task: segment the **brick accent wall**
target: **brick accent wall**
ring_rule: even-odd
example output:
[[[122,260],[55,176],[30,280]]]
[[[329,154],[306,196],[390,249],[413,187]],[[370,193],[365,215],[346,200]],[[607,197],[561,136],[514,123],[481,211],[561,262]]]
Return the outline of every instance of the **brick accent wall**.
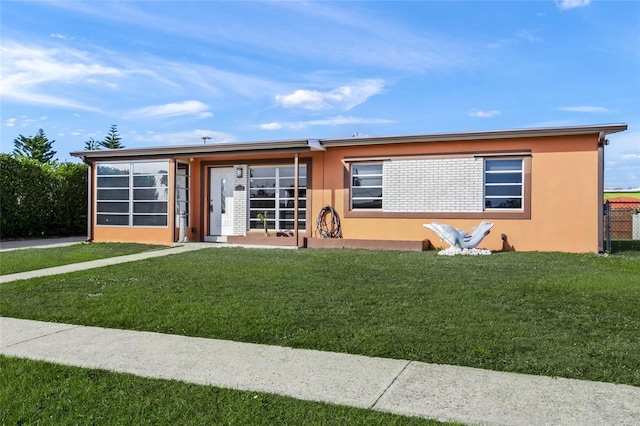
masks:
[[[482,158],[446,158],[444,159],[432,159],[385,161],[383,165],[383,211],[396,212],[481,212],[483,208],[483,176],[484,170]]]
[[[234,193],[233,202],[234,208],[233,231],[233,235],[240,235],[245,236],[247,231],[248,223],[248,167],[245,165],[234,165]],[[239,167],[243,169],[243,177],[239,179],[236,175],[236,171]],[[245,189],[240,190],[236,188],[241,186]]]

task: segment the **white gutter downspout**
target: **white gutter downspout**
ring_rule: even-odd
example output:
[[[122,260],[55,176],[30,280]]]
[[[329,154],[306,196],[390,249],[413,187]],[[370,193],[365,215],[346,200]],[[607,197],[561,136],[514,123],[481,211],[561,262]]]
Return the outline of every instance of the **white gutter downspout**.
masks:
[[[604,226],[604,216],[603,207],[604,197],[604,148],[609,142],[605,137],[606,135],[604,131],[599,132],[598,147],[598,211],[598,253],[604,253],[603,243],[604,241],[604,234],[603,230]]]
[[[92,209],[93,205],[92,201],[93,197],[92,173],[93,169],[92,163],[87,161],[85,156],[82,159],[84,163],[88,166],[88,173],[87,177],[88,181],[87,206],[87,242],[93,241],[93,225]]]

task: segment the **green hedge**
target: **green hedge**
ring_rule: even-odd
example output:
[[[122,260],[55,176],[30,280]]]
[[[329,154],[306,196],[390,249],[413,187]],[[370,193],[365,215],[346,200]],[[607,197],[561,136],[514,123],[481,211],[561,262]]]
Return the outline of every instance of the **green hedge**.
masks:
[[[15,238],[85,235],[87,231],[87,166],[83,164],[65,163],[42,164],[36,161],[7,154],[0,154],[0,235],[3,239]]]
[[[611,242],[611,252],[614,253],[625,251],[640,251],[640,240],[624,240],[620,239],[616,240],[612,239]],[[606,246],[606,240],[605,242],[605,248]]]

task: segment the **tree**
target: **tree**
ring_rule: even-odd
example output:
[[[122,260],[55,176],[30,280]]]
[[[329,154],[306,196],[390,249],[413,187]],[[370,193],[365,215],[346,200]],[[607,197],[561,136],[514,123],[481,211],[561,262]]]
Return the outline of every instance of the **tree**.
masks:
[[[120,142],[121,138],[117,130],[117,125],[113,124],[115,125],[111,125],[110,129],[104,140],[100,142],[101,146],[108,149],[120,149],[125,147]]]
[[[86,141],[85,140],[85,145],[84,150],[97,150],[101,149],[101,142],[97,141],[93,138],[91,138]]]
[[[54,141],[49,141],[45,135],[43,129],[39,129],[38,133],[34,136],[25,137],[21,133],[18,138],[14,139],[14,144],[15,148],[13,152],[17,156],[29,158],[37,161],[43,164],[50,163],[56,153],[52,148]]]

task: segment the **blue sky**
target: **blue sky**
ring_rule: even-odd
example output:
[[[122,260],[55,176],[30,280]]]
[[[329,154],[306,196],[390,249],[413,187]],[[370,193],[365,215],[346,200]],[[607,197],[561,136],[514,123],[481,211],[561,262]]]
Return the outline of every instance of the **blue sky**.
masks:
[[[61,161],[71,160],[68,151],[82,150],[87,139],[102,140],[112,124],[117,124],[124,145],[128,148],[202,143],[202,135],[213,138],[208,143],[242,141],[394,135],[627,122],[629,131],[609,137],[611,143],[606,149],[605,187],[640,187],[640,2],[595,0],[531,1],[292,2],[144,1],[55,1],[1,1],[2,83],[0,87],[1,136],[2,152],[11,152],[17,135],[33,136],[42,127]]]

